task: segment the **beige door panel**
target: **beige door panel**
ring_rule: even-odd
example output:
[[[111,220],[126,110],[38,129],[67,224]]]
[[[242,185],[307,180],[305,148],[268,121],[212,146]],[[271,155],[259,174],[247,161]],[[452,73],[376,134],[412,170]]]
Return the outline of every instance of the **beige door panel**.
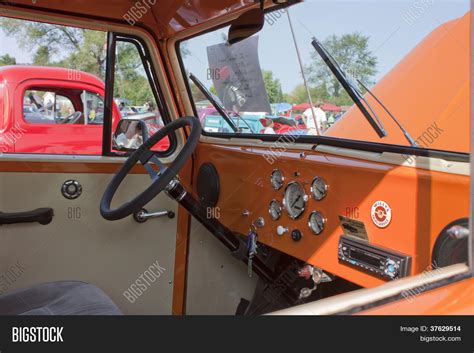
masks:
[[[0,173],[0,211],[5,212],[29,211],[39,207],[52,207],[55,214],[52,223],[44,226],[37,223],[5,225],[0,227],[0,291],[4,292],[39,283],[63,280],[75,280],[88,282],[96,285],[105,291],[125,314],[171,314],[175,248],[176,244],[176,219],[163,218],[151,219],[139,225],[131,216],[119,221],[106,221],[99,214],[100,201],[111,174],[23,173]],[[111,207],[136,195],[151,183],[148,175],[134,174],[127,177]],[[81,183],[83,189],[82,196],[70,201],[61,195],[61,186],[67,179],[75,179]],[[177,213],[177,204],[163,193],[146,206],[148,211],[170,210]],[[147,271],[148,281],[138,279],[150,266],[160,267],[152,279]],[[134,282],[133,291],[125,293]],[[136,284],[137,279],[142,285]]]

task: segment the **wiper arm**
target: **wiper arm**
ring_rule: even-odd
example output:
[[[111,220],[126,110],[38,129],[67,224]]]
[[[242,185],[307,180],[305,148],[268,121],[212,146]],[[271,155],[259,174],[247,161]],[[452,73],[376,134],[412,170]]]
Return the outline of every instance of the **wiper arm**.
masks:
[[[237,118],[242,120],[249,129],[251,133],[255,133],[254,132],[252,128],[249,123],[248,123],[246,119],[245,119],[237,112],[232,112],[237,115]]]
[[[202,83],[193,73],[189,73],[189,77],[193,82],[205,96],[219,113],[226,121],[229,125],[234,131],[235,132],[239,132],[239,130],[223,106],[215,99],[214,98],[212,94]]]
[[[359,98],[367,107],[370,111],[372,115],[372,117],[376,120],[378,124],[382,126],[382,124],[378,116],[371,106],[357,87],[354,87],[350,82],[351,87],[352,87]]]
[[[357,106],[369,123],[373,128],[380,138],[387,136],[387,134],[382,124],[378,118],[374,118],[362,102],[363,101],[369,108],[373,113],[373,110],[368,103],[362,96],[348,81],[344,72],[337,62],[315,37],[314,37],[312,41],[312,45],[335,76]]]
[[[372,96],[375,100],[387,113],[397,125],[403,133],[406,138],[413,147],[419,147],[419,146],[416,142],[411,136],[408,132],[403,126],[380,100],[359,80],[357,80],[360,85]]]

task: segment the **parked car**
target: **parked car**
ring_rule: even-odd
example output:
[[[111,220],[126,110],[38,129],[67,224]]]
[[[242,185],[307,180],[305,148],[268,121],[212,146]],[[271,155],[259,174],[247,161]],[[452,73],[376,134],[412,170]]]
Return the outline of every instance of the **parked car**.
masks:
[[[0,112],[3,112],[3,119],[0,119],[0,151],[4,153],[34,153],[102,155],[102,131],[105,87],[103,81],[93,75],[84,72],[76,71],[72,74],[70,69],[54,67],[22,66],[21,65],[0,67],[0,82],[9,82],[0,84]],[[113,128],[115,129],[122,116],[114,102],[113,111]],[[156,149],[162,151],[168,149],[170,141],[165,137]],[[139,115],[148,121],[152,118],[153,112]],[[162,126],[156,125],[156,129]]]

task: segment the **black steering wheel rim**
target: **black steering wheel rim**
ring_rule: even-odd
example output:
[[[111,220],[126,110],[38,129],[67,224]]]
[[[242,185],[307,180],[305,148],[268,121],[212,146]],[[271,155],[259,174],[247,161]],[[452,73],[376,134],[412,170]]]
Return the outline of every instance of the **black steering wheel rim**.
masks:
[[[201,134],[201,125],[196,117],[187,116],[178,119],[166,125],[156,133],[143,143],[143,145],[130,155],[120,169],[114,176],[109,183],[103,195],[100,206],[100,212],[103,218],[110,220],[119,220],[137,212],[164,190],[167,186],[179,172],[195,150]],[[146,189],[133,199],[123,204],[115,209],[111,209],[111,203],[115,194],[122,182],[139,160],[144,164],[149,161],[154,154],[150,149],[158,142],[173,132],[186,126],[191,127],[187,141],[171,165],[163,171],[157,179]]]

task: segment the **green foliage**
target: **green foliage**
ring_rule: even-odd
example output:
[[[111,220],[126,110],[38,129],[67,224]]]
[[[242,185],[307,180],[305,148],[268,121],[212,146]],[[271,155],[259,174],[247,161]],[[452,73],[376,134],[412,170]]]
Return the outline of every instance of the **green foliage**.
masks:
[[[115,75],[115,79],[114,96],[117,97],[125,98],[131,101],[131,105],[141,105],[147,102],[154,102],[154,97],[140,58],[138,51],[134,44],[123,42],[119,42],[117,45],[117,49]]]
[[[277,103],[282,102],[283,98],[282,88],[279,79],[275,78],[272,71],[262,70],[263,78],[268,97],[270,103]]]
[[[103,79],[105,78],[106,40],[106,33],[102,32],[44,23],[26,21],[8,18],[0,18],[0,26],[5,34],[8,36],[16,38],[21,48],[29,51],[32,53],[34,65],[50,66],[57,66],[84,71],[95,75]]]
[[[306,88],[303,84],[299,84],[301,85],[296,86],[294,90],[287,96],[287,102],[294,104],[307,103],[308,101],[308,96]],[[327,90],[323,87],[309,87],[312,102],[314,103],[322,101],[326,102],[330,100]]]
[[[4,54],[6,55],[0,56],[0,66],[15,65],[16,65],[16,59],[8,54]]]
[[[323,44],[343,69],[347,73],[354,78],[359,80],[366,85],[372,84],[372,78],[376,73],[377,59],[370,51],[368,45],[369,37],[357,32],[340,36],[333,35],[327,38]],[[326,87],[329,97],[329,101],[339,104],[352,104],[350,98],[327,66],[316,52],[312,52],[312,62],[307,69],[310,83],[320,87]]]
[[[6,18],[0,18],[0,26],[7,36],[16,37],[20,47],[32,53],[32,63],[35,65],[60,67],[83,71],[94,75],[105,80],[106,48],[107,39],[105,32],[82,29]],[[141,59],[135,46],[129,43],[119,42],[117,46],[117,57],[114,93],[116,97],[126,98],[134,105],[141,105],[154,100],[152,92],[142,65]]]

